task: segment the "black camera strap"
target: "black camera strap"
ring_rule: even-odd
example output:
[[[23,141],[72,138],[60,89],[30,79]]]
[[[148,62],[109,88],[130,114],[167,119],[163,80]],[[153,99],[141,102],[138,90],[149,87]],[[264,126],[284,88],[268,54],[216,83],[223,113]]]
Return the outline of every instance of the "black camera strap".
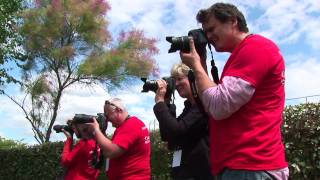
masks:
[[[211,46],[209,43],[208,46],[210,51],[211,57],[211,74],[214,82],[217,84],[219,83],[219,80],[218,69],[215,64],[213,57],[212,48],[211,50]]]
[[[195,83],[195,79],[194,72],[191,70],[189,70],[188,74],[188,78],[190,85],[193,96],[200,109],[204,114],[205,112],[203,105],[199,96],[197,90]],[[219,82],[218,68],[216,66],[214,61],[213,56],[212,50],[210,44],[208,44],[209,50],[210,50],[211,58],[211,73],[213,80],[217,85]]]
[[[105,159],[102,151],[99,146],[98,142],[96,140],[95,145],[95,149],[93,150],[92,157],[91,166],[95,169],[100,169],[104,164],[104,159]],[[100,152],[98,152],[98,149],[100,149]]]
[[[208,117],[208,116],[204,108],[200,98],[198,94],[197,89],[195,83],[195,79],[194,72],[191,70],[189,70],[188,74],[188,78],[192,93],[195,100],[201,113],[207,117]],[[208,138],[209,130],[208,123],[206,123],[206,130],[203,132],[206,136],[207,134],[205,141],[206,139],[206,143],[209,144],[208,142],[209,142]],[[203,135],[199,136],[202,137],[202,136]]]
[[[203,105],[198,94],[198,93],[195,83],[195,79],[194,72],[191,70],[189,70],[188,74],[188,78],[192,93],[195,100],[201,112],[205,114],[206,113],[204,109]]]

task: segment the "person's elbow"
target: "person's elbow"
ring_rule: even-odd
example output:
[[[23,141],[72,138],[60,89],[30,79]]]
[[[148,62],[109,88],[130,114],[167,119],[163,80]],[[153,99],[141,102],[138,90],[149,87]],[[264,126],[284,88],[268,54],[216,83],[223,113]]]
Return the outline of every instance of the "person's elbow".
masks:
[[[209,115],[215,120],[223,120],[228,118],[238,111],[243,105],[244,104],[238,104],[229,100],[230,101],[225,101],[224,105],[220,104],[221,105],[216,105],[215,108],[209,109]]]

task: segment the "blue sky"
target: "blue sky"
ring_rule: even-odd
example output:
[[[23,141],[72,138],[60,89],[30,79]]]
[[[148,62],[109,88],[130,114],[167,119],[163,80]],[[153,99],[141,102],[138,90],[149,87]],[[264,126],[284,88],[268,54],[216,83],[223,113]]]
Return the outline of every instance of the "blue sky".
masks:
[[[320,3],[315,0],[237,0],[235,1],[222,1],[232,3],[238,6],[245,16],[251,33],[261,34],[273,40],[280,48],[286,62],[286,98],[292,98],[320,94]],[[147,37],[153,37],[159,40],[157,46],[160,50],[160,54],[155,57],[160,69],[160,76],[168,76],[172,65],[180,61],[177,53],[167,54],[170,44],[165,41],[165,36],[184,36],[191,29],[199,28],[201,26],[195,21],[195,16],[198,10],[207,7],[218,1],[206,0],[130,0],[110,0],[111,10],[107,16],[110,23],[108,29],[115,37],[120,30],[127,30],[135,28],[144,30]],[[75,113],[80,113],[95,114],[102,111],[102,107],[104,100],[111,97],[104,86],[90,87],[92,88],[77,86],[70,87],[63,95],[58,117],[56,123],[64,123],[68,118],[72,118]],[[0,96],[0,118],[1,122],[0,133],[1,137],[18,140],[31,144],[36,143],[30,125],[25,119],[20,109],[4,96]],[[150,93],[140,94],[142,82],[137,81],[136,84],[119,91],[110,93],[112,96],[116,96],[126,100],[126,104],[130,114],[138,116],[141,119],[151,128],[156,127],[155,120],[152,109],[154,104],[154,93]],[[229,55],[228,53],[214,53],[214,57],[220,73]],[[17,98],[23,98],[17,89],[9,85],[8,89]],[[64,135],[52,133],[52,140],[64,140]],[[178,98],[176,100],[178,112],[182,109],[183,100]],[[320,97],[307,99],[319,102]],[[297,101],[287,101],[287,104],[297,103]],[[113,128],[108,131],[112,132]]]

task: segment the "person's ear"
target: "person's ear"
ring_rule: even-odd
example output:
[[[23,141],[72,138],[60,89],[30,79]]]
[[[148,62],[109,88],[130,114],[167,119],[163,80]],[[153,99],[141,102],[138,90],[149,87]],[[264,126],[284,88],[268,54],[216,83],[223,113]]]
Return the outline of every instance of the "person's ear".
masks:
[[[236,17],[232,17],[230,21],[233,27],[237,27],[238,25],[238,21]]]

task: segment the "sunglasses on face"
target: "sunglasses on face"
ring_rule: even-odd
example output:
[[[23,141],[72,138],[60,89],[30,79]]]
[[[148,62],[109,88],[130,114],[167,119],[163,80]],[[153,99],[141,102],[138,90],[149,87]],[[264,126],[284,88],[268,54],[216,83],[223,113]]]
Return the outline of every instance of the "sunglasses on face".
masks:
[[[114,107],[117,108],[118,108],[116,105],[107,100],[105,101],[105,105],[109,105]]]
[[[121,109],[116,105],[107,100],[105,102],[105,106],[109,105],[112,110],[112,112],[116,111],[114,110],[118,108]],[[104,115],[106,119],[106,121],[109,121],[109,118],[107,113],[104,113]]]

